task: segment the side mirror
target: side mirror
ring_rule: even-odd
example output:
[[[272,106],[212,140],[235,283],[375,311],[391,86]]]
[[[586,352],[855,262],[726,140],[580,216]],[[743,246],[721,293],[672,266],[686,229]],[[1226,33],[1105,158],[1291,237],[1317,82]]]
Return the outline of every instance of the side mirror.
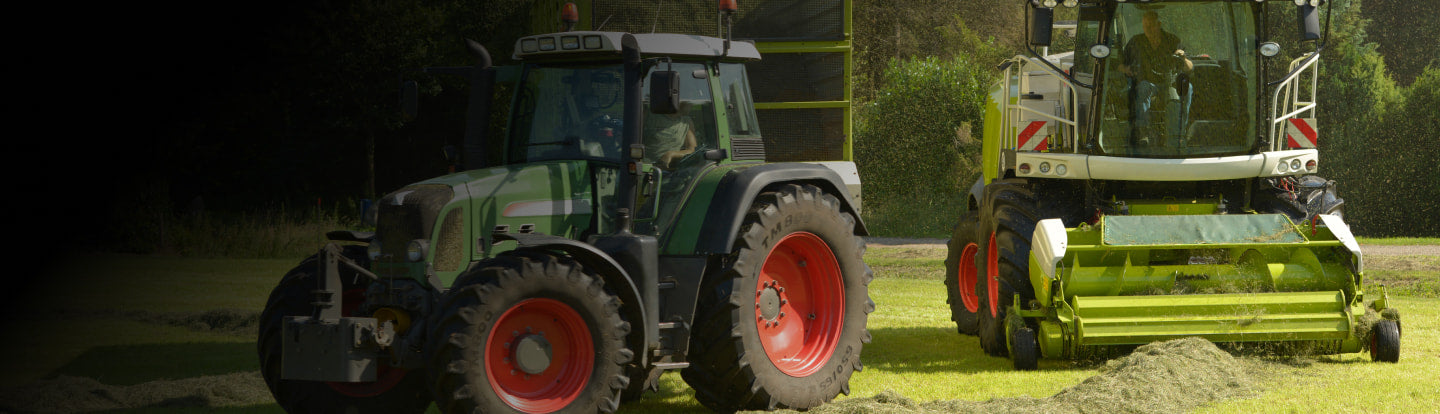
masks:
[[[679,78],[676,71],[654,71],[648,81],[650,85],[650,104],[652,113],[661,114],[673,114],[679,112]]]
[[[1297,20],[1301,34],[1301,40],[1318,40],[1321,36],[1318,12],[1317,7],[1312,5],[1308,5],[1297,6]]]
[[[1041,7],[1032,7],[1032,14],[1029,41],[1030,45],[1035,46],[1047,46],[1051,43],[1053,19],[1053,9]]]
[[[400,102],[403,119],[408,120],[414,119],[418,114],[418,85],[416,81],[411,80],[407,80],[402,82],[400,90]]]

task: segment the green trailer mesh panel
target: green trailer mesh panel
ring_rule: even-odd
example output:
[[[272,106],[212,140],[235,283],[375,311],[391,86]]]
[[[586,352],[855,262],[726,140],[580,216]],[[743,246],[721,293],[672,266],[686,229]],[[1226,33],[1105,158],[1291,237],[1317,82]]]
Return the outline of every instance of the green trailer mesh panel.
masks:
[[[1177,216],[1105,216],[1103,223],[1102,243],[1108,245],[1170,245],[1302,243],[1307,241],[1284,215],[1272,214],[1256,215],[1199,215]]]
[[[772,53],[764,55],[761,61],[747,63],[747,72],[751,74],[750,81],[753,98],[756,102],[781,102],[836,101],[844,100],[845,82],[845,55],[841,53]]]
[[[738,2],[739,9],[733,19],[734,38],[759,41],[844,40],[843,0],[752,0]],[[622,31],[634,33],[682,33],[715,36],[721,35],[717,3],[712,1],[640,0],[594,0],[591,26],[607,31]]]
[[[757,117],[762,127],[767,162],[804,161],[826,161],[843,159],[844,143],[843,122],[844,110],[840,108],[825,108],[821,109],[777,109],[757,110]]]

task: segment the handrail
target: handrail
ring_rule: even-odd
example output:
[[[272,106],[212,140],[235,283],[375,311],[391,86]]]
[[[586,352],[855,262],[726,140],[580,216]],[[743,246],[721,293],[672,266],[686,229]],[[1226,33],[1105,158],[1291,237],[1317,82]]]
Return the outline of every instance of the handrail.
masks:
[[[1078,148],[1078,122],[1073,119],[1078,113],[1078,103],[1077,85],[1069,77],[1059,73],[1050,65],[1039,64],[1038,58],[1018,55],[1010,60],[1021,65],[1011,65],[1005,68],[1005,87],[1003,92],[1005,115],[1003,130],[1005,138],[1002,142],[1002,148],[1014,150],[1019,148],[1013,129],[1018,124],[1021,113],[1030,113],[1044,119],[1055,121],[1069,127],[1061,128],[1060,137],[1068,148]],[[1016,86],[1020,94],[1024,94],[1030,82],[1028,76],[1033,70],[1028,69],[1032,64],[1045,74],[1057,79],[1069,94],[1066,114],[1059,116],[1026,107],[1021,103],[1024,99],[1014,99],[1009,95],[1012,83]],[[1015,78],[1012,82],[1011,73],[1012,68],[1017,72]]]
[[[1312,53],[1297,58],[1290,63],[1290,74],[1285,79],[1281,80],[1273,95],[1271,109],[1270,141],[1271,151],[1279,151],[1284,145],[1282,124],[1287,121],[1307,112],[1313,117],[1317,106],[1318,68],[1316,64],[1319,60],[1318,54]],[[1308,73],[1310,76],[1308,101],[1301,101],[1301,77]],[[1282,94],[1284,104],[1282,108]]]

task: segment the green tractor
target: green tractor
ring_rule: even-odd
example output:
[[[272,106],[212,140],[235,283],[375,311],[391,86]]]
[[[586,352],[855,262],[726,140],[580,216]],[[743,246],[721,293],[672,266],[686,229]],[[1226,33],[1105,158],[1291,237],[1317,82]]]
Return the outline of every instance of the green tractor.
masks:
[[[619,403],[655,389],[661,373],[677,369],[703,405],[718,411],[815,407],[845,392],[869,337],[865,321],[874,308],[867,289],[873,273],[863,261],[865,226],[859,219],[858,186],[852,163],[766,162],[745,66],[761,57],[754,44],[695,35],[569,31],[519,38],[514,49],[520,67],[491,68],[489,54],[476,42],[468,44],[479,63],[472,67],[431,69],[468,76],[472,85],[462,171],[405,186],[379,200],[376,232],[331,231],[333,242],[286,274],[272,293],[262,317],[258,346],[263,376],[278,403],[289,412],[418,413],[434,402],[443,413],[615,412]],[[496,78],[515,76],[505,137],[487,137]]]
[[[1317,177],[1315,114],[1316,62],[1324,42],[1317,9],[1324,0],[1266,1],[1179,1],[1065,0],[1078,17],[1075,21],[1055,22],[1056,0],[1026,0],[1030,56],[1018,56],[1001,64],[1004,74],[986,101],[982,175],[968,195],[969,211],[960,217],[949,246],[946,282],[952,317],[959,332],[976,335],[987,354],[1011,357],[1017,369],[1035,369],[1039,359],[1076,359],[1172,338],[1197,336],[1236,347],[1329,354],[1369,351],[1374,361],[1398,361],[1400,329],[1397,312],[1387,308],[1385,289],[1363,290],[1363,255],[1341,216],[1343,202],[1330,181]],[[1264,28],[1284,19],[1286,30],[1294,27],[1290,14],[1297,16],[1300,40],[1272,39]],[[1055,29],[1072,33],[1075,48],[1050,55],[1048,49]],[[1282,41],[1305,51],[1289,63],[1278,57]]]

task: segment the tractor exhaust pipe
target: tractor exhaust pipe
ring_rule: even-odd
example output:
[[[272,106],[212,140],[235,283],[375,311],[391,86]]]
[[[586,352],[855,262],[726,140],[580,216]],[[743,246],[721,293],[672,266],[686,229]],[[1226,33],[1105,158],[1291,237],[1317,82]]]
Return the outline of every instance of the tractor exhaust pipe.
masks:
[[[490,127],[490,108],[494,95],[495,70],[493,69],[491,57],[485,47],[479,43],[470,39],[466,39],[467,48],[477,59],[476,65],[470,73],[470,104],[466,115],[467,121],[463,144],[464,149],[463,160],[465,170],[484,168],[487,157],[486,146],[487,137]]]

